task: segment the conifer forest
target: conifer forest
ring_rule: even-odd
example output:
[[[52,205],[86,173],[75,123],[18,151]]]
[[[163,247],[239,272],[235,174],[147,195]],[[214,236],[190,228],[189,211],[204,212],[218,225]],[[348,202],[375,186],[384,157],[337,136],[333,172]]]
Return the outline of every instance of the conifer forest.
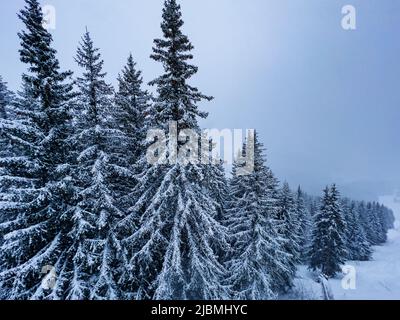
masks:
[[[375,251],[385,247],[395,227],[395,210],[380,201],[349,197],[336,181],[318,181],[327,187],[316,194],[299,185],[291,185],[274,172],[266,137],[256,128],[246,134],[231,166],[226,166],[223,159],[211,156],[215,140],[207,140],[206,147],[198,147],[199,140],[190,140],[190,133],[202,134],[202,122],[212,117],[217,98],[195,85],[196,76],[202,72],[202,65],[197,64],[195,48],[184,24],[187,1],[165,0],[159,9],[160,21],[159,37],[154,39],[149,60],[158,67],[159,75],[149,82],[144,81],[145,71],[135,57],[135,50],[115,53],[127,58],[114,83],[110,82],[101,48],[96,43],[96,30],[83,25],[81,38],[76,39],[75,69],[69,71],[63,67],[53,41],[62,41],[45,26],[42,4],[39,0],[24,0],[24,5],[14,18],[22,27],[17,35],[20,50],[15,52],[24,68],[19,90],[12,90],[0,68],[0,300],[240,300],[323,299],[315,290],[335,291],[335,285],[345,274],[344,265],[376,261]],[[198,156],[200,149],[205,152],[205,161],[187,161],[186,154]],[[174,143],[175,149],[154,149],[155,145]],[[307,290],[304,277],[314,284],[314,294]],[[153,130],[167,133],[161,137],[148,134]],[[149,154],[157,160],[149,163]]]

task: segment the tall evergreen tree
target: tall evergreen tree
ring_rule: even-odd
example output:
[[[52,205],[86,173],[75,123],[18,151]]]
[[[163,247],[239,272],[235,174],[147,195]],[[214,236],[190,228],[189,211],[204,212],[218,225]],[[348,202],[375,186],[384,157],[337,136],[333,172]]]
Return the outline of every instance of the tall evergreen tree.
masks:
[[[359,202],[357,205],[357,211],[359,214],[359,218],[360,222],[365,234],[368,241],[372,245],[379,245],[387,241],[387,233],[389,229],[393,227],[394,218],[393,213],[387,208],[378,203],[364,202]]]
[[[359,214],[360,218],[360,221],[365,232],[365,234],[369,243],[372,244],[369,239],[370,230],[370,226],[367,213],[367,206],[365,202],[363,201],[362,201],[357,204],[357,210]]]
[[[114,299],[121,298],[116,278],[119,267],[118,261],[122,258],[117,255],[121,248],[119,240],[114,229],[117,221],[123,218],[123,213],[118,206],[118,198],[112,183],[119,183],[121,173],[125,176],[129,168],[121,166],[121,155],[117,147],[128,147],[127,138],[116,121],[115,116],[115,108],[112,102],[113,88],[103,80],[107,74],[103,72],[103,61],[98,50],[95,46],[87,30],[77,51],[76,61],[83,70],[82,77],[77,79],[79,93],[75,120],[75,132],[71,140],[77,155],[77,160],[74,177],[78,201],[73,214],[74,225],[71,232],[74,238],[74,243],[70,250],[75,252],[72,260],[73,266],[72,279],[68,292],[67,299]]]
[[[8,90],[6,81],[4,83],[1,74],[0,77],[0,119],[6,119],[7,117],[6,109],[10,104],[12,102],[13,96],[12,92]]]
[[[310,254],[310,267],[314,270],[319,270],[325,275],[329,277],[335,276],[337,272],[341,271],[341,266],[344,262],[346,257],[345,242],[345,224],[339,202],[339,193],[335,185],[330,188],[327,187],[324,191],[321,207],[315,218],[315,226],[313,234],[313,242]]]
[[[24,208],[28,209],[31,203],[37,196],[38,190],[34,190],[35,182],[34,178],[38,173],[39,166],[34,156],[38,136],[41,132],[39,127],[35,124],[34,117],[35,112],[39,114],[39,107],[36,100],[32,95],[28,85],[25,82],[23,89],[14,100],[12,104],[7,106],[6,114],[0,120],[0,133],[1,143],[4,147],[0,152],[0,200],[2,212],[0,219],[1,222],[12,222],[16,217]],[[0,225],[0,230],[5,233],[11,226],[7,223]],[[5,263],[3,266],[7,265],[5,257],[1,257],[0,264]]]
[[[382,226],[377,208],[377,204],[374,202],[368,202],[365,208],[364,217],[364,224],[366,231],[367,238],[371,245],[378,245],[385,241],[384,239],[385,235],[382,235]]]
[[[132,164],[136,163],[145,152],[143,141],[146,139],[146,114],[149,108],[150,94],[142,88],[143,85],[142,72],[138,70],[136,62],[134,62],[132,54],[130,54],[126,64],[118,78],[118,90],[115,96],[116,107],[115,116],[120,128],[129,139],[130,144],[126,152],[130,152],[127,157]]]
[[[138,178],[140,182],[138,189],[139,199],[124,221],[139,219],[138,229],[124,241],[131,255],[130,263],[131,269],[130,276],[124,281],[132,284],[132,289],[137,299],[219,299],[225,297],[225,287],[220,283],[225,271],[214,251],[214,245],[224,238],[225,229],[215,219],[217,211],[215,202],[210,195],[203,187],[204,166],[194,163],[185,164],[169,155],[170,165],[160,164],[149,165]],[[175,0],[166,0],[163,11],[163,21],[161,25],[164,39],[155,39],[152,58],[163,64],[165,73],[149,84],[156,86],[157,95],[149,115],[153,118],[148,122],[158,128],[167,129],[170,121],[177,121],[178,137],[184,128],[198,130],[197,117],[205,118],[207,114],[198,110],[197,103],[204,99],[212,100],[197,90],[186,82],[197,72],[197,68],[187,62],[193,58],[190,52],[193,48],[187,37],[181,30],[183,24],[180,7]],[[178,151],[185,147],[186,142],[179,142]]]
[[[8,110],[13,100],[13,96],[12,92],[7,89],[7,83],[4,82],[0,74],[0,130],[1,128],[0,135],[0,158],[6,158],[10,156],[10,149],[11,147],[9,139],[8,140],[5,130],[1,127],[6,124],[6,122],[9,116],[10,110]],[[0,182],[0,193],[2,189],[2,184]],[[1,216],[0,219],[1,222]],[[0,169],[1,171],[1,166]]]
[[[284,246],[284,250],[291,256],[287,261],[287,266],[290,270],[291,274],[290,280],[293,279],[296,272],[296,264],[300,262],[300,249],[299,245],[300,241],[299,232],[300,222],[299,218],[296,214],[296,210],[295,201],[294,197],[287,182],[285,182],[282,187],[279,191],[279,195],[277,215],[277,220],[279,224],[279,233],[282,238],[286,239]],[[288,281],[287,286],[290,287],[292,283]]]
[[[385,212],[381,205],[379,203],[375,203],[374,212],[375,210],[376,220],[376,225],[377,239],[379,244],[384,244],[387,240],[387,234],[388,230],[385,225]]]
[[[384,230],[387,232],[389,229],[394,228],[394,223],[395,219],[393,211],[383,205],[380,205],[381,218]]]
[[[217,206],[217,213],[216,220],[224,224],[226,218],[226,214],[228,195],[229,192],[228,189],[229,188],[222,160],[218,164],[214,163],[207,165],[205,169],[204,180],[204,185],[206,189],[210,191],[210,194]]]
[[[194,48],[187,36],[182,33],[181,29],[184,23],[182,17],[180,7],[175,0],[166,0],[164,5],[163,14],[163,20],[161,27],[164,37],[163,39],[155,39],[153,50],[152,59],[163,64],[165,71],[163,75],[150,82],[150,85],[156,86],[158,95],[154,100],[154,119],[157,126],[168,129],[168,121],[176,121],[178,124],[178,131],[185,129],[198,129],[198,118],[206,118],[208,114],[199,110],[197,104],[203,100],[212,100],[212,97],[207,96],[199,92],[197,88],[191,86],[186,82],[199,71],[197,67],[188,63],[194,56],[190,53]]]
[[[149,110],[151,95],[142,88],[143,84],[142,73],[137,69],[137,65],[134,61],[131,53],[128,58],[127,63],[118,77],[118,89],[115,95],[115,105],[113,109],[113,116],[118,128],[124,136],[125,143],[118,146],[114,146],[114,155],[112,161],[117,164],[122,168],[126,168],[125,174],[120,174],[119,179],[114,179],[114,190],[120,200],[120,208],[127,212],[134,203],[137,197],[132,192],[137,182],[133,175],[143,171],[144,165],[141,161],[145,154],[146,150],[146,134],[147,124],[146,115]]]
[[[2,126],[13,146],[13,156],[1,162],[4,174],[2,180],[6,182],[12,194],[5,206],[10,215],[7,222],[0,225],[4,241],[2,245],[0,259],[3,271],[0,275],[0,281],[7,292],[10,299],[19,299],[39,297],[37,293],[41,290],[42,268],[48,265],[56,266],[60,260],[68,237],[66,230],[69,223],[67,215],[73,192],[69,176],[69,148],[65,141],[68,135],[69,111],[72,96],[72,85],[67,82],[72,72],[60,72],[59,63],[56,57],[56,52],[51,46],[53,37],[42,26],[43,16],[39,2],[35,0],[26,0],[26,6],[20,13],[19,17],[25,25],[26,29],[19,33],[22,47],[20,51],[21,61],[28,65],[28,73],[23,75],[23,91],[12,112],[16,117]]]
[[[228,180],[226,176],[223,162],[221,159],[218,164],[212,162],[204,167],[204,174],[203,185],[213,200],[216,208],[216,216],[214,217],[222,226],[227,227],[227,215],[229,192],[229,187]],[[221,263],[224,265],[231,249],[229,245],[229,239],[225,238],[214,245],[214,251]],[[226,236],[229,237],[229,232]]]
[[[359,213],[357,210],[357,206],[355,202],[345,199],[343,202],[344,215],[346,219],[346,248],[348,255],[347,257],[349,260],[366,261],[370,259],[372,253],[369,242],[367,240],[364,229],[360,221]]]
[[[305,201],[305,197],[303,192],[300,186],[299,186],[295,195],[295,215],[298,221],[298,234],[299,256],[301,261],[305,263],[307,259],[307,255],[309,248],[312,222],[310,212],[306,206]]]
[[[254,171],[246,175],[237,175],[237,170],[244,164],[235,162],[232,173],[233,177],[230,183],[230,190],[228,216],[229,228],[232,234],[232,254],[229,262],[230,276],[228,280],[232,287],[234,299],[269,299],[274,298],[280,289],[290,281],[293,276],[287,261],[292,257],[284,249],[285,244],[278,232],[278,226],[274,218],[277,213],[278,192],[277,187],[278,182],[270,170],[265,164],[263,153],[263,147],[255,135],[254,140],[248,139],[247,143],[254,143]]]
[[[3,166],[12,158],[12,145],[6,130],[8,124],[13,123],[7,119],[10,117],[10,109],[13,99],[13,94],[8,90],[7,85],[2,79],[0,75],[0,223],[8,220],[9,219],[6,208],[9,206],[9,202],[13,201],[13,198],[9,189],[9,182],[11,181],[6,178],[7,172]],[[0,246],[3,241],[2,237],[0,237]],[[1,262],[0,267],[1,269]],[[1,300],[1,293],[0,298]]]

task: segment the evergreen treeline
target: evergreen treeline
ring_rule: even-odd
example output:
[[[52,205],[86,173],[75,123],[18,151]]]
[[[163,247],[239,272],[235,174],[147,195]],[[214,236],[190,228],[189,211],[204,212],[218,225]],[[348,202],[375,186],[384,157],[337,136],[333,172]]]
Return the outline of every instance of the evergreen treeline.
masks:
[[[69,71],[61,71],[51,35],[42,25],[43,17],[38,0],[26,0],[26,5],[19,15],[26,28],[18,34],[21,41],[20,57],[26,68],[20,91],[14,96],[0,77],[0,299],[272,299],[291,288],[298,264],[305,263],[329,276],[335,276],[344,260],[368,260],[371,256],[371,246],[385,243],[387,230],[393,226],[393,213],[378,203],[357,202],[341,198],[336,186],[327,187],[321,199],[307,196],[299,187],[294,193],[286,182],[281,186],[266,162],[263,146],[257,133],[243,145],[243,154],[250,143],[254,144],[254,171],[242,176],[235,173],[245,164],[238,161],[233,167],[231,180],[227,178],[222,164],[164,163],[148,164],[146,160],[147,130],[151,128],[167,129],[169,121],[177,122],[178,135],[186,129],[200,130],[197,120],[209,116],[197,108],[200,101],[213,99],[189,84],[190,78],[198,72],[197,67],[191,64],[193,47],[187,36],[182,33],[183,22],[180,7],[175,0],[166,0],[163,11],[162,38],[154,40],[152,59],[163,66],[164,72],[149,84],[156,89],[153,97],[144,88],[141,74],[131,54],[119,76],[117,91],[106,81],[101,54],[87,29],[82,38],[75,59],[80,71],[76,77]],[[183,141],[177,148],[187,147]]]

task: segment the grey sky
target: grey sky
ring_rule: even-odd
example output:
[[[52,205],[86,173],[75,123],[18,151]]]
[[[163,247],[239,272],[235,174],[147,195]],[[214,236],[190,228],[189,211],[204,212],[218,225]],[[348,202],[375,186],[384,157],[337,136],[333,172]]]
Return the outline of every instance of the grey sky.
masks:
[[[346,194],[360,198],[368,198],[384,194],[399,186],[400,176],[399,120],[400,116],[400,1],[394,0],[181,0],[185,24],[184,29],[195,46],[195,62],[199,67],[199,73],[193,81],[203,92],[217,97],[214,101],[203,106],[211,115],[202,125],[211,128],[257,128],[268,150],[269,164],[281,180],[287,180],[293,185],[302,184],[307,191],[317,194],[326,183],[337,182]],[[161,36],[160,28],[162,0],[49,0],[43,4],[53,4],[57,11],[57,28],[53,33],[63,69],[77,70],[73,58],[79,40],[87,25],[97,46],[101,48],[109,81],[115,83],[116,76],[124,64],[128,54],[132,52],[147,82],[160,73],[161,66],[149,59],[153,38]],[[25,70],[17,54],[19,42],[16,34],[22,27],[15,14],[23,5],[23,0],[2,0],[0,4],[0,36],[2,40],[0,55],[0,73],[14,91],[19,86],[21,73]],[[341,27],[341,7],[351,3],[357,10],[357,31],[344,31]]]

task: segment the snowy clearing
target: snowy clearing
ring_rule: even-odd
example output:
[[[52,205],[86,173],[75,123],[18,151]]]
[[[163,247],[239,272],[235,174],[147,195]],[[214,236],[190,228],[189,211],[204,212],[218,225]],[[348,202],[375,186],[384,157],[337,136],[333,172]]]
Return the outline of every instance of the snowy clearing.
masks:
[[[346,290],[342,288],[341,281],[336,279],[330,281],[334,295],[336,300],[396,300],[400,299],[400,229],[389,230],[388,241],[384,246],[374,247],[373,261],[363,262],[349,262],[349,265],[355,266],[357,272],[356,283],[356,289],[352,290]]]
[[[354,261],[349,261],[347,265],[355,267],[356,275],[355,289],[344,289],[342,286],[343,274],[334,279],[330,279],[329,283],[335,300],[400,300],[400,202],[397,203],[394,196],[385,196],[380,198],[380,202],[393,210],[396,216],[395,229],[389,231],[387,243],[382,246],[374,246],[373,260],[364,262]],[[309,272],[306,266],[300,266],[297,275],[294,293],[297,299],[312,299],[314,300],[323,299],[322,286],[314,280],[313,273]]]

